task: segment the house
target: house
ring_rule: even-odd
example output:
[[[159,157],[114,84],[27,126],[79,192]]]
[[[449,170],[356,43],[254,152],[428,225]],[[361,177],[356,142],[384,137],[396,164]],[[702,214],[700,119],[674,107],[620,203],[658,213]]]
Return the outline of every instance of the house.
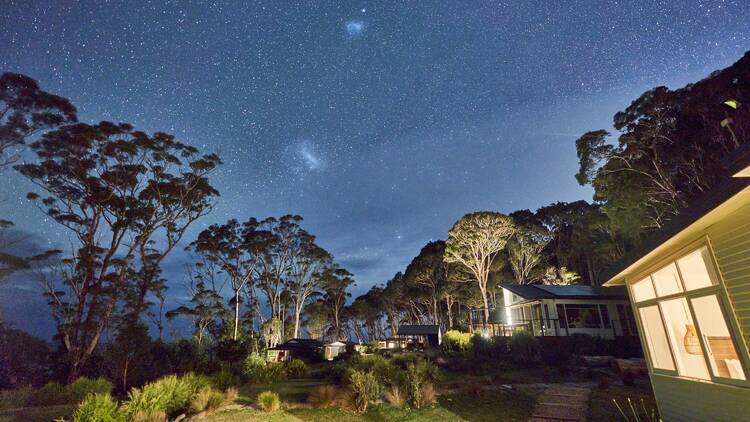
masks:
[[[502,290],[504,305],[492,313],[485,329],[495,335],[509,335],[519,328],[523,328],[539,336],[568,336],[574,334],[586,334],[606,338],[636,335],[636,328],[628,298],[626,288],[622,286],[610,287],[602,287],[583,285],[531,285],[503,284],[499,286]]]
[[[637,325],[647,359],[650,378],[661,416],[666,421],[697,420],[748,420],[750,407],[749,355],[750,325],[750,145],[744,145],[723,163],[728,175],[666,225],[652,237],[645,240],[640,248],[628,254],[612,268],[606,286],[627,286],[637,320]]]
[[[309,359],[314,358],[320,354],[324,346],[322,342],[312,339],[305,339],[295,338],[279,344],[274,347],[267,349],[266,356],[266,360],[269,362],[282,362],[290,360],[292,358],[300,358]]]
[[[396,334],[399,340],[399,346],[406,345],[413,345],[424,348],[432,347],[436,347],[440,345],[442,341],[442,333],[439,325],[400,325]]]

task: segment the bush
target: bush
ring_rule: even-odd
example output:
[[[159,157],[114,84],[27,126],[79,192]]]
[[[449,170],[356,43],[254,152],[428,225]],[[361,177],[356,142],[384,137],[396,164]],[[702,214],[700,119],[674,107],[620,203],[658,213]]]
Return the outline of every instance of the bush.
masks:
[[[306,364],[300,359],[293,359],[287,363],[285,368],[287,377],[291,379],[302,378],[307,377],[308,373],[308,368]]]
[[[244,361],[243,370],[245,376],[249,382],[254,383],[260,383],[265,377],[266,360],[257,353],[253,352],[246,357]]]
[[[509,345],[513,359],[518,363],[528,365],[532,365],[538,363],[540,355],[540,348],[538,340],[530,333],[524,330],[518,330],[512,336]]]
[[[397,407],[402,407],[405,401],[403,394],[397,385],[394,385],[385,392],[384,395],[385,400],[391,405]]]
[[[57,382],[51,381],[36,391],[34,395],[33,404],[37,406],[50,406],[70,403],[71,399],[70,392],[61,384]]]
[[[364,372],[355,370],[351,374],[350,378],[351,382],[351,388],[353,395],[354,407],[356,412],[361,413],[366,412],[368,405],[379,398],[382,392],[382,386],[375,375],[370,372]]]
[[[239,396],[239,392],[237,388],[235,387],[230,387],[228,388],[227,388],[225,393],[226,397],[226,401],[230,402],[234,402]]]
[[[190,411],[193,413],[209,412],[214,411],[221,407],[224,402],[225,398],[224,394],[209,387],[202,387],[192,398],[190,404]]]
[[[351,374],[355,371],[372,373],[382,385],[394,383],[397,376],[397,369],[394,364],[399,361],[395,358],[392,363],[382,356],[378,355],[354,355],[348,362],[344,369],[344,377],[345,381],[350,382],[351,378]]]
[[[336,399],[338,395],[338,390],[335,386],[331,385],[322,385],[317,387],[312,391],[308,397],[308,401],[313,407],[317,408],[328,407],[332,405]]]
[[[257,404],[263,411],[268,412],[272,412],[276,411],[280,408],[281,402],[279,395],[277,393],[270,391],[264,391],[258,395],[257,400]]]
[[[166,412],[154,410],[144,411],[139,412],[132,416],[132,419],[129,420],[129,422],[167,422],[167,417],[165,413]]]
[[[465,333],[455,330],[449,330],[443,335],[441,349],[447,353],[459,353],[468,350],[471,345],[472,333]]]
[[[71,402],[76,405],[81,402],[90,394],[111,394],[113,387],[112,383],[103,377],[92,379],[84,377],[80,377],[68,386],[67,387]]]
[[[74,413],[72,417],[73,422],[124,422],[126,419],[119,411],[117,402],[113,399],[109,393],[94,393],[87,396],[80,404]]]
[[[125,416],[131,419],[140,414],[142,415],[163,412],[169,417],[173,417],[188,410],[191,398],[201,388],[206,386],[205,378],[189,374],[183,377],[178,377],[174,375],[167,376],[146,385],[141,389],[133,388],[128,395],[128,400],[122,405]]]
[[[225,368],[213,374],[208,377],[212,386],[219,390],[224,391],[230,387],[238,385],[240,383],[238,378],[230,371]]]
[[[437,380],[439,376],[439,371],[436,366],[429,362],[424,360],[420,360],[415,363],[408,365],[406,372],[406,380],[405,382],[407,391],[411,404],[417,409],[424,405],[423,388],[426,383]]]
[[[437,392],[434,385],[430,381],[423,384],[421,391],[421,400],[423,405],[429,405],[434,404],[437,400]]]
[[[485,394],[485,390],[483,386],[476,382],[470,382],[463,385],[462,389],[462,393],[465,395],[478,398],[483,398]]]

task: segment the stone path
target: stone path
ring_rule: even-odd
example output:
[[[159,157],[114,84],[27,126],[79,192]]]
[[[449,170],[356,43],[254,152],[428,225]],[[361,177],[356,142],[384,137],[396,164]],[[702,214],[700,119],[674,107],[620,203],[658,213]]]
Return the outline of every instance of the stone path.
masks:
[[[555,384],[549,386],[539,397],[539,398],[529,422],[551,422],[568,421],[585,422],[588,409],[588,401],[591,389],[587,387],[583,387],[566,384]]]

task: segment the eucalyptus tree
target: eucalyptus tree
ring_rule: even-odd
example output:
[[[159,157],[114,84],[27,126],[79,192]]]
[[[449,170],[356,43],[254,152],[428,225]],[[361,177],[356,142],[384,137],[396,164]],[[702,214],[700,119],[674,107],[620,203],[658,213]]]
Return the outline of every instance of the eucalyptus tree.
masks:
[[[535,281],[534,272],[544,260],[543,251],[551,239],[551,235],[538,218],[531,212],[527,210],[521,210],[510,214],[516,225],[517,229],[515,233],[506,245],[508,254],[508,261],[518,284],[526,284]]]
[[[0,172],[20,159],[19,149],[24,146],[28,139],[45,131],[64,125],[73,123],[77,121],[77,112],[75,107],[65,98],[43,91],[35,80],[25,75],[12,73],[3,73],[0,77]]]
[[[202,345],[205,337],[212,329],[216,327],[225,311],[224,300],[214,277],[213,264],[208,263],[208,265],[196,264],[196,271],[189,270],[188,277],[187,289],[191,296],[189,303],[181,305],[174,309],[167,312],[166,317],[171,320],[181,316],[190,318],[194,325],[194,336],[198,344]]]
[[[467,214],[457,221],[449,231],[445,249],[444,261],[448,264],[456,264],[464,268],[473,275],[481,294],[484,307],[485,318],[489,320],[488,282],[491,269],[497,256],[505,247],[508,241],[517,231],[512,218],[500,213],[485,211]]]
[[[335,340],[340,340],[343,326],[343,310],[347,300],[352,295],[347,291],[350,286],[354,286],[353,274],[335,264],[330,267],[325,269],[322,275],[324,296],[323,297],[332,317],[331,329]]]
[[[326,268],[332,264],[333,256],[315,243],[315,237],[300,228],[291,233],[293,237],[290,243],[289,266],[286,285],[291,301],[294,321],[293,338],[299,337],[301,321],[301,315],[309,300],[321,295],[324,281],[322,275]]]
[[[152,291],[159,264],[178,242],[189,225],[210,210],[218,193],[210,184],[207,177],[220,162],[216,154],[200,155],[197,149],[176,141],[172,135],[157,133],[151,136],[135,130],[129,125],[103,122],[96,125],[74,124],[46,133],[30,146],[40,161],[14,167],[43,193],[31,192],[27,196],[55,222],[70,231],[73,250],[65,270],[60,274],[62,289],[53,283],[48,285],[47,294],[70,365],[69,380],[75,379],[97,346],[106,327],[110,325],[124,294],[129,291],[137,291],[138,295],[130,310],[140,310],[146,301],[146,294]],[[137,259],[144,246],[149,250],[147,260]],[[157,236],[167,242],[160,242],[158,250],[151,242]],[[135,272],[141,276],[131,277]]]
[[[441,241],[430,242],[422,248],[418,256],[413,259],[406,269],[404,275],[405,282],[421,291],[415,296],[421,296],[425,303],[428,316],[431,321],[435,324],[440,324],[440,308],[439,306],[441,290],[447,282],[447,265],[443,260],[445,252],[445,242]]]
[[[188,248],[201,256],[208,262],[216,265],[229,280],[232,291],[233,317],[233,340],[238,340],[239,334],[241,293],[259,278],[264,259],[268,250],[274,242],[274,235],[269,231],[264,229],[263,223],[252,217],[242,224],[234,219],[230,219],[224,224],[215,224],[202,231],[197,238]]]

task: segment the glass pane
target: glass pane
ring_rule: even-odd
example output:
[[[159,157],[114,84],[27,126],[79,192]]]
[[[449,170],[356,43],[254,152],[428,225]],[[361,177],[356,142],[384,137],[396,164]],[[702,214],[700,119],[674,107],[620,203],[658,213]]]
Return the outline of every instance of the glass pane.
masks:
[[[691,299],[697,321],[707,349],[712,372],[716,377],[730,378],[742,380],[746,379],[739,357],[716,295]]]
[[[710,286],[715,284],[712,269],[711,261],[706,247],[703,247],[682,258],[677,262],[687,291]]]
[[[681,292],[683,291],[676,265],[672,263],[658,271],[652,275],[657,295],[660,297]]]
[[[704,379],[710,379],[708,370],[693,321],[688,308],[687,300],[683,298],[679,298],[666,301],[660,302],[661,309],[664,316],[667,330],[677,366],[678,373],[683,376]]]
[[[632,284],[632,293],[635,301],[638,302],[647,300],[655,298],[656,296],[650,277],[647,277],[637,282]]]
[[[601,328],[601,321],[597,305],[574,305],[566,304],[565,308],[567,316],[567,323],[569,328]]]
[[[644,307],[639,309],[646,342],[652,362],[652,367],[661,369],[670,370],[675,369],[663,323],[659,311],[658,306],[654,306]]]

